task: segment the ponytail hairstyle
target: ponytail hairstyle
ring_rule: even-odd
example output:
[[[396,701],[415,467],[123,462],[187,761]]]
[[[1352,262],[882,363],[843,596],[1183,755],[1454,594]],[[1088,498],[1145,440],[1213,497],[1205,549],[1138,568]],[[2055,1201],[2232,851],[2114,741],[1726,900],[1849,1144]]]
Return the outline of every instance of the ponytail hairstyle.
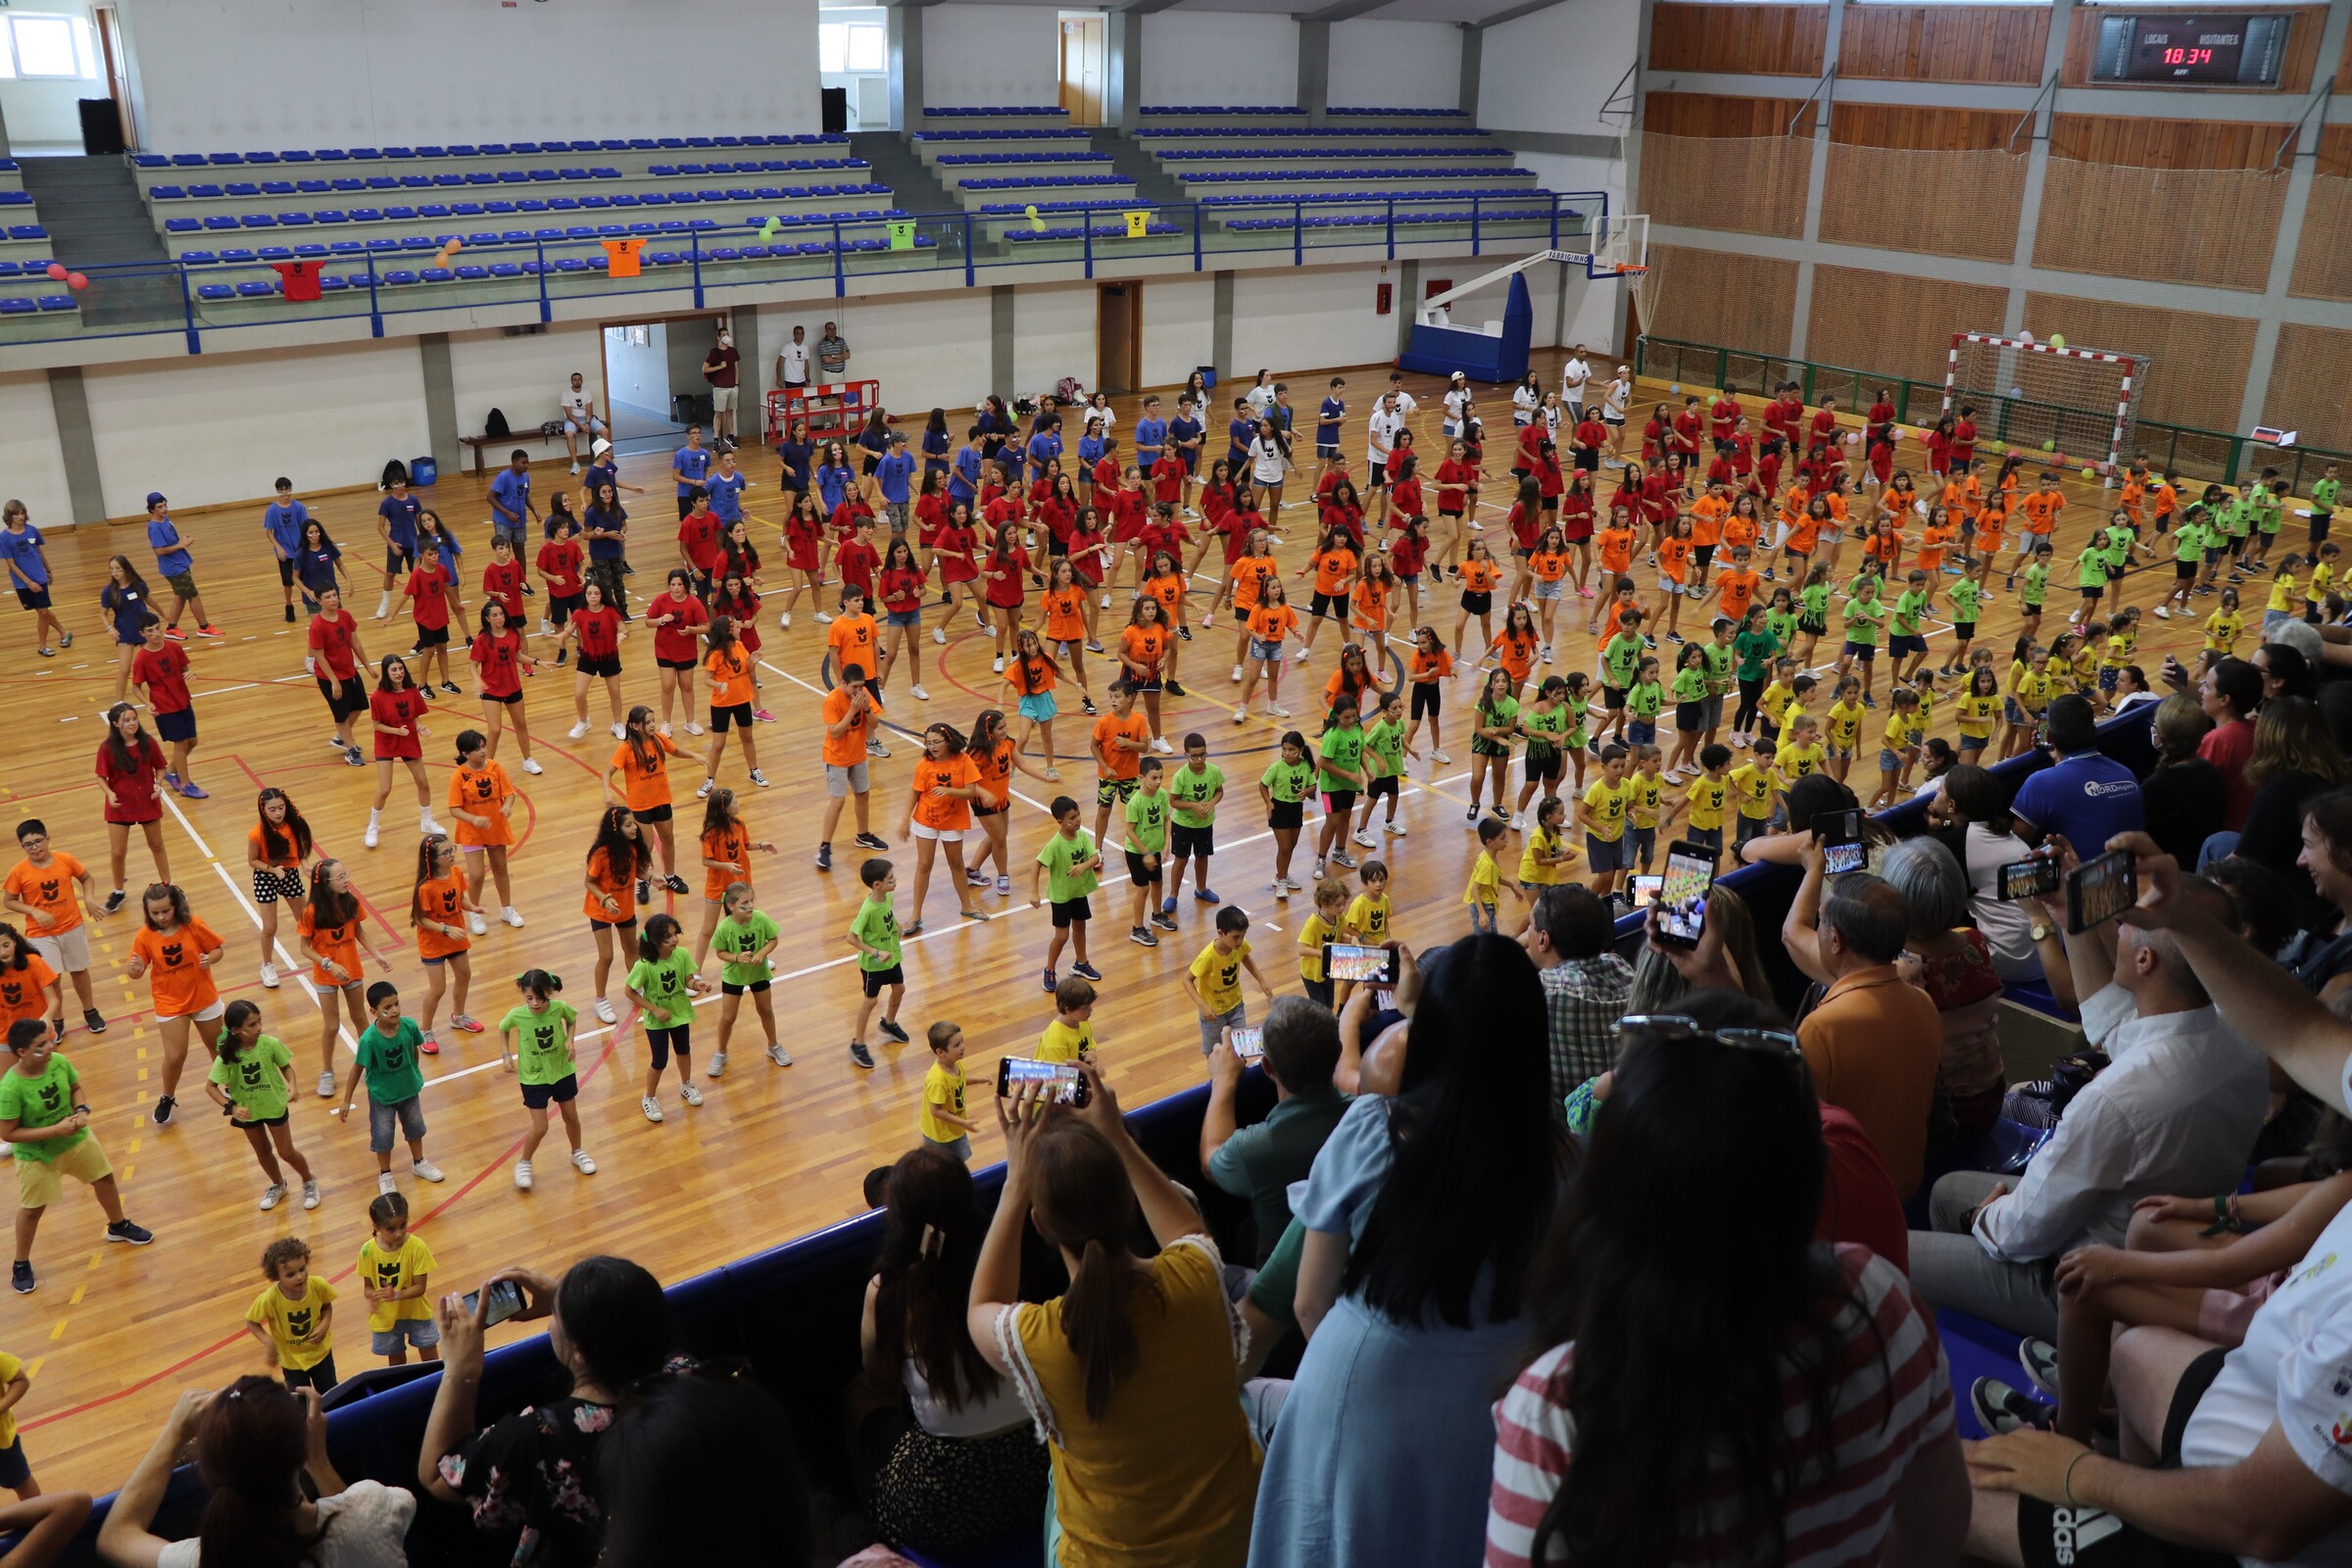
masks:
[[[275,1379],[247,1374],[217,1396],[198,1418],[194,1440],[197,1468],[210,1491],[199,1529],[200,1551],[216,1563],[236,1563],[241,1568],[291,1568],[318,1560],[318,1547],[332,1522],[324,1519],[317,1535],[301,1536],[295,1523],[302,1496],[297,1481],[308,1456],[307,1421],[303,1403]]]
[[[1092,1126],[1066,1118],[1052,1118],[1036,1133],[1031,1152],[1036,1171],[1031,1213],[1041,1235],[1077,1258],[1060,1304],[1060,1325],[1082,1369],[1086,1414],[1095,1421],[1104,1419],[1116,1383],[1136,1370],[1142,1350],[1128,1312],[1130,1298],[1140,1291],[1157,1295],[1156,1287],[1134,1268],[1128,1240],[1136,1221],[1136,1200],[1117,1152]]]
[[[440,861],[446,853],[454,862],[456,853],[451,839],[447,835],[435,833],[422,837],[418,845],[409,922],[413,928],[421,924],[426,917],[423,905],[422,886],[440,873]]]
[[[647,962],[658,962],[662,958],[662,945],[680,935],[682,928],[676,917],[666,913],[659,913],[649,918],[640,929],[638,944],[640,957]]]
[[[314,841],[312,830],[283,789],[272,786],[262,789],[257,798],[257,812],[266,858],[273,861],[289,846],[299,859],[307,859],[311,853]],[[282,824],[271,823],[265,808],[273,799],[283,804],[285,816]],[[387,664],[397,661],[387,660]]]
[[[260,1015],[260,1008],[251,1001],[240,999],[228,1004],[221,1018],[220,1031],[216,1038],[216,1053],[221,1060],[235,1061],[238,1052],[237,1035],[244,1026]]]
[[[724,612],[711,615],[706,631],[706,641],[710,652],[726,657],[731,668],[736,666],[735,652],[737,641],[734,621]]]
[[[353,920],[359,914],[359,904],[355,895],[348,892],[337,894],[331,886],[330,871],[343,865],[341,861],[328,857],[320,860],[314,870],[309,903],[315,929],[321,929],[343,925]]]
[[[972,1341],[966,1324],[965,1305],[986,1227],[977,1210],[970,1174],[964,1163],[939,1149],[926,1147],[904,1153],[892,1168],[885,1201],[887,1229],[876,1266],[875,1320],[878,1351],[886,1363],[910,1360],[940,1405],[952,1411],[994,1395],[1001,1381]]]
[[[530,999],[545,1001],[561,993],[563,986],[561,978],[544,968],[534,967],[517,976],[515,983],[519,993]]]
[[[993,759],[1004,741],[1004,721],[1001,710],[995,708],[983,709],[976,716],[965,743],[965,749],[972,754],[986,756]]]

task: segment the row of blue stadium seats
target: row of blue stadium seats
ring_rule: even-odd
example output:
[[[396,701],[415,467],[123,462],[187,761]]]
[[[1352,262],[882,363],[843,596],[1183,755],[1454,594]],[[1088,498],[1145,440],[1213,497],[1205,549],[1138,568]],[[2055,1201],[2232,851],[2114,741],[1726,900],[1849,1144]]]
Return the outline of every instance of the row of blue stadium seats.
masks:
[[[530,230],[483,231],[467,234],[443,233],[331,242],[186,251],[177,260],[187,266],[228,265],[333,257],[339,258],[435,251],[454,239],[474,248],[504,245],[556,244],[592,244],[611,239],[704,236],[739,230],[755,231],[764,227],[766,220],[755,218],[744,223],[725,223],[710,219]],[[911,215],[895,209],[829,212],[776,220],[778,227],[827,227],[840,221],[876,223]]]
[[[1023,153],[943,154],[937,161],[943,166],[986,166],[1011,164],[1058,163],[1099,163],[1107,164],[1115,162],[1111,154],[1090,151],[1047,151]]]
[[[1395,146],[1351,146],[1345,149],[1329,149],[1336,156],[1343,155],[1352,159],[1373,158],[1413,158],[1437,155],[1458,158],[1509,158],[1513,155],[1510,149],[1498,146],[1464,148]],[[1239,160],[1295,157],[1299,155],[1296,149],[1271,149],[1260,147],[1219,147],[1156,153],[1161,159],[1196,160]]]
[[[805,133],[797,134],[707,136],[474,144],[336,148],[305,150],[130,155],[134,168],[150,169],[325,162],[487,157],[547,154],[848,144],[848,135],[840,133]]]
[[[321,179],[211,182],[155,185],[147,192],[153,201],[198,200],[244,196],[493,187],[577,181],[614,181],[632,177],[617,168],[600,167],[392,176],[388,175]],[[732,173],[786,172],[867,169],[871,166],[860,158],[650,166],[646,177],[663,178]]]
[[[888,195],[889,187],[877,184],[651,193],[641,198],[623,196],[566,204],[500,203],[464,203],[321,210],[166,219],[166,233],[218,232],[244,229],[460,218],[582,211],[597,212],[758,200],[803,199],[829,196]]]
[[[1370,190],[1298,192],[1296,199],[1318,206],[1339,202],[1378,203],[1482,199],[1489,205],[1519,202],[1548,202],[1555,194],[1544,187],[1528,188],[1394,191]],[[1261,205],[1290,198],[1261,195],[1228,195],[1198,198],[1202,207]]]
[[[1252,171],[1230,171],[1204,173],[1187,172],[1179,176],[1183,183],[1232,183],[1276,180],[1326,181],[1371,178],[1378,172],[1359,169],[1323,170],[1264,169]],[[1482,168],[1448,167],[1418,169],[1401,166],[1392,173],[1415,178],[1526,176],[1535,177],[1533,171],[1517,168]]]
[[[33,299],[18,298],[0,298],[0,317],[18,317],[39,313],[61,313],[75,310],[77,301],[69,293],[44,295]]]
[[[1124,176],[1113,174],[1093,175],[1047,175],[958,179],[956,184],[961,189],[980,190],[1080,186],[1133,183]]]
[[[1358,214],[1310,216],[1295,219],[1289,216],[1234,220],[1225,225],[1234,231],[1291,230],[1294,226],[1308,229],[1350,227],[1384,228],[1388,220],[1384,214],[1366,213]],[[1468,223],[1475,218],[1471,209],[1398,211],[1394,220],[1397,225],[1416,224]],[[1516,220],[1541,221],[1550,217],[1547,209],[1524,212],[1487,208],[1477,211],[1475,220],[1483,223]]]
[[[993,107],[985,106],[925,107],[922,112],[926,119],[991,116],[1053,117],[1065,115],[1066,111],[1058,107],[1017,106]]]
[[[569,258],[551,259],[543,265],[536,261],[387,270],[376,276],[378,286],[401,287],[421,284],[513,280],[544,274],[576,275],[607,270],[604,258]],[[811,241],[789,245],[752,245],[705,251],[703,261],[715,264],[830,256],[837,250],[832,241]],[[279,281],[255,280],[237,283],[206,283],[197,285],[195,295],[203,301],[272,298],[283,292]],[[641,267],[652,269],[691,267],[694,257],[688,253],[657,250],[640,256]],[[368,289],[368,275],[321,274],[318,280],[322,294]],[[844,255],[887,252],[893,248],[885,238],[843,239],[837,248]],[[44,297],[43,309],[72,308],[71,296]],[[917,235],[911,243],[914,250],[936,249],[936,239]],[[45,303],[50,298],[62,298],[63,308]]]
[[[1215,105],[1178,106],[1146,106],[1142,107],[1139,112],[1143,116],[1219,114],[1249,116],[1299,115],[1305,112],[1298,106],[1237,106]]]
[[[45,239],[49,237],[45,227],[37,223],[10,225],[5,229],[5,237],[12,241],[24,241]]]
[[[47,269],[52,263],[46,258],[16,261],[0,261],[0,278],[24,277],[27,278],[45,276]]]
[[[1009,231],[1004,236],[1009,242],[1023,242],[1081,239],[1087,236],[1089,225],[1075,224],[1050,226],[1043,229],[1017,229]],[[1127,238],[1131,235],[1124,221],[1091,224],[1091,232],[1095,238]],[[1188,231],[1186,225],[1163,222],[1150,222],[1145,226],[1150,234],[1176,234]]]
[[[13,158],[0,158],[0,172],[17,172],[21,171],[21,165]]]
[[[1038,126],[1011,128],[948,129],[927,129],[915,132],[913,138],[916,142],[976,142],[998,140],[1054,138],[1058,139],[1086,139],[1092,134],[1087,128],[1071,126]]]
[[[0,206],[31,206],[33,199],[29,192],[19,190],[0,191]]]
[[[1332,106],[1325,111],[1327,116],[1343,116],[1360,118],[1418,119],[1423,118],[1469,118],[1468,112],[1458,108],[1446,109],[1432,109],[1386,107],[1346,107]]]
[[[1278,130],[1260,126],[1222,127],[1142,127],[1130,133],[1134,137],[1166,140],[1190,140],[1207,138],[1264,137],[1278,133],[1287,141],[1307,138],[1332,138],[1394,137],[1399,133],[1396,126],[1324,126],[1282,127]],[[1491,133],[1477,126],[1416,126],[1411,131],[1417,137],[1441,136],[1447,137],[1485,136]]]

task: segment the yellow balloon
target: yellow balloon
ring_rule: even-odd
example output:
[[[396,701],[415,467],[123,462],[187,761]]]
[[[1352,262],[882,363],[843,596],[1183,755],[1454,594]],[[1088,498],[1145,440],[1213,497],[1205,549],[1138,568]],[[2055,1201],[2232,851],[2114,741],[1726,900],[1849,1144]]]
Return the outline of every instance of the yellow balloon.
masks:
[[[2041,446],[2041,450],[2045,452],[2055,452],[2055,446],[2054,440],[2045,440]]]
[[[1035,204],[1030,204],[1025,207],[1025,215],[1034,229],[1042,230],[1047,226]]]
[[[2049,346],[2054,350],[2064,350],[2067,345],[2067,339],[2061,334],[2052,334],[2048,340]]]
[[[2086,481],[2092,480],[2097,476],[2094,468],[2090,466],[2084,466],[2081,471],[2082,478]]]

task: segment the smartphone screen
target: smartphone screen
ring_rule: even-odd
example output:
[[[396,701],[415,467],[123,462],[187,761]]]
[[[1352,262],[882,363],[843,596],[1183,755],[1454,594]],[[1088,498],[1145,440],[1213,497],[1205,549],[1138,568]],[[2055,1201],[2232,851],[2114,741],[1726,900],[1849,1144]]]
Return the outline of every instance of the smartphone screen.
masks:
[[[489,1305],[485,1318],[487,1326],[495,1326],[515,1316],[520,1312],[523,1302],[520,1287],[513,1281],[499,1280],[489,1285]],[[467,1311],[476,1310],[482,1295],[480,1291],[465,1294],[463,1300]]]
[[[2067,879],[2069,931],[2079,933],[2119,915],[2136,900],[2136,878],[2131,852],[2121,850],[2108,853],[2079,866]]]
[[[1997,896],[2004,901],[2014,901],[2031,897],[2046,897],[2058,891],[2061,880],[2058,864],[2053,858],[2038,858],[2003,864],[1997,869]]]
[[[1231,1030],[1231,1046],[1236,1055],[1245,1060],[1255,1060],[1263,1055],[1262,1030],[1254,1026]]]
[[[1862,869],[1866,861],[1866,849],[1862,842],[1862,812],[1857,808],[1845,808],[1825,813],[1815,818],[1817,835],[1824,848],[1826,873],[1835,875],[1843,874]]]
[[[998,1096],[1008,1098],[1016,1086],[1025,1083],[1042,1083],[1058,1085],[1053,1097],[1055,1102],[1069,1104],[1082,1103],[1083,1080],[1076,1063],[1008,1056],[1001,1059],[998,1080]]]
[[[1634,908],[1647,908],[1658,900],[1663,878],[1653,874],[1638,874],[1631,881],[1631,895]]]
[[[1325,974],[1330,980],[1388,985],[1395,983],[1394,953],[1388,947],[1348,944],[1325,944]]]
[[[1695,946],[1702,933],[1707,893],[1716,872],[1712,857],[1688,852],[1680,845],[1669,852],[1657,901],[1660,910],[1659,931],[1667,941],[1686,947]]]

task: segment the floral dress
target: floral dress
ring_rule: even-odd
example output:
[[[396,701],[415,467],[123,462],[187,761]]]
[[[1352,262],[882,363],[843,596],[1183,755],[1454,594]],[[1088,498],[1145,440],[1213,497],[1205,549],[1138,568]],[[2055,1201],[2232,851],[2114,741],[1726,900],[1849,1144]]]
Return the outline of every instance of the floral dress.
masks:
[[[519,1568],[591,1568],[601,1551],[606,1522],[595,1490],[597,1448],[614,1414],[612,1407],[567,1396],[547,1404],[527,1407],[483,1429],[437,1463],[441,1479],[467,1498],[477,1530],[515,1539],[509,1562]]]

